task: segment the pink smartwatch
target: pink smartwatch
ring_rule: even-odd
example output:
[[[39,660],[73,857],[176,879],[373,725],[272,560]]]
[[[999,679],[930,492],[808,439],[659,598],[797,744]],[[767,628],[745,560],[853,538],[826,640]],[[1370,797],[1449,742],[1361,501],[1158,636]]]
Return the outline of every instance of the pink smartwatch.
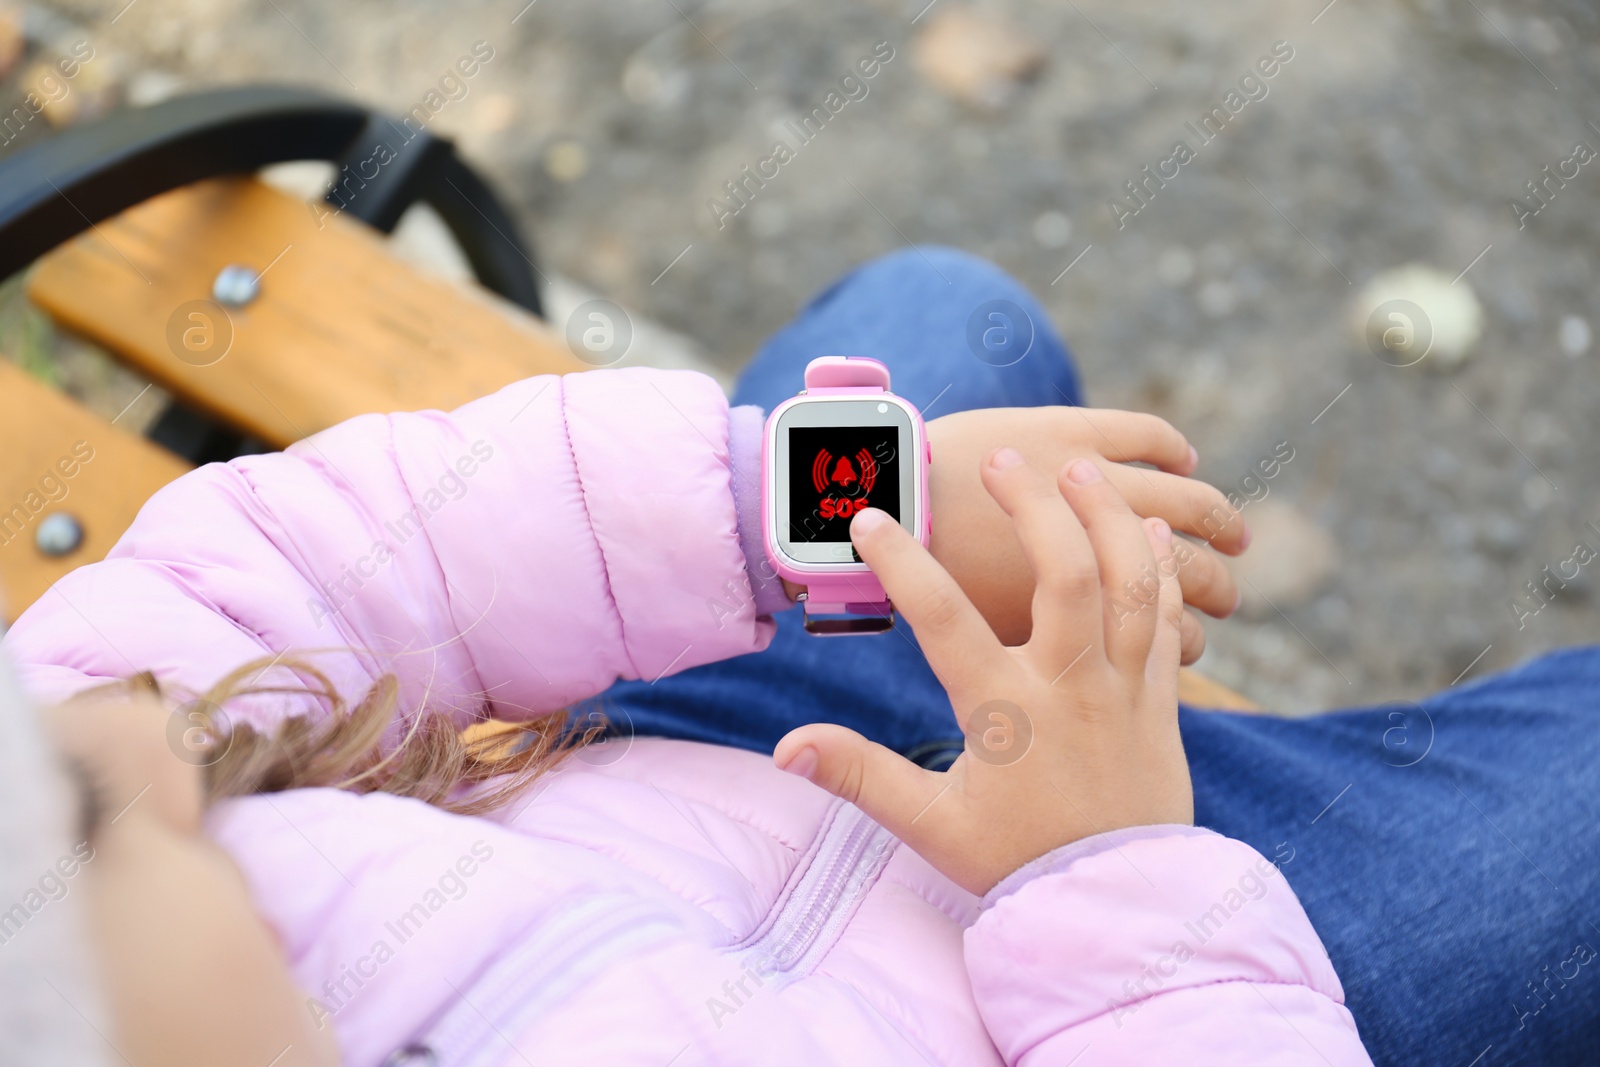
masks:
[[[766,551],[779,576],[807,587],[804,597],[805,629],[822,636],[881,633],[894,627],[894,612],[882,585],[856,553],[849,537],[850,519],[868,505],[888,513],[925,546],[929,540],[928,469],[932,456],[920,412],[907,401],[889,392],[890,375],[885,364],[870,358],[825,356],[808,363],[804,390],[772,411],[764,429],[762,463],[762,518]]]

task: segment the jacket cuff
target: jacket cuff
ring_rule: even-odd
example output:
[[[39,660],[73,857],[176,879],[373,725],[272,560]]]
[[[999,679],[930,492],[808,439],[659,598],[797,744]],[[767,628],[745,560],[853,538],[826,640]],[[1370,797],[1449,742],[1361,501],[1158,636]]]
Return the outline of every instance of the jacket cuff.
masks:
[[[1058,868],[1012,886],[964,932],[965,957],[975,999],[994,1043],[1008,1064],[1063,1063],[1087,1044],[1112,1048],[1118,1063],[1302,1062],[1283,1050],[1307,1040],[1332,1063],[1367,1063],[1337,975],[1296,896],[1276,864],[1243,842],[1186,825],[1132,828],[1083,840],[1037,861],[1038,868]],[[1276,1029],[1288,1017],[1303,1036]]]
[[[743,551],[753,596],[753,605],[756,615],[770,615],[792,608],[796,604],[788,596],[766,550],[762,525],[762,487],[761,454],[766,415],[759,406],[745,405],[731,408],[729,412],[729,445],[732,489],[737,515],[738,539]]]
[[[1212,831],[1188,825],[1176,824],[1159,824],[1124,828],[1087,837],[1060,847],[1029,862],[1000,881],[982,898],[981,907],[984,912],[1037,878],[1064,871],[1075,862],[1109,851],[1116,850],[1134,841],[1156,838],[1216,836]]]

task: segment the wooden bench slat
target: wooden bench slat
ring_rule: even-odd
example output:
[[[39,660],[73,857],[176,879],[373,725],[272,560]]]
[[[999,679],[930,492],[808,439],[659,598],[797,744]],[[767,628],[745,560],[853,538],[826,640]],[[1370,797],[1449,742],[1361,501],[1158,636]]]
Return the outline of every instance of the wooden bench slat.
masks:
[[[1261,706],[1222,684],[1190,668],[1181,668],[1179,672],[1179,701],[1192,707],[1243,712],[1263,712]]]
[[[483,290],[424,274],[391,253],[382,238],[360,224],[312,207],[251,177],[204,181],[146,201],[53,251],[37,263],[27,284],[30,298],[66,327],[86,335],[186,402],[279,447],[359,414],[432,408],[449,409],[531,375],[588,370],[545,323]],[[232,336],[225,355],[204,367],[217,348],[180,360],[168,333],[206,325],[178,311],[192,301],[210,300],[214,280],[223,267],[236,263],[264,273],[256,301],[226,313]]]
[[[43,385],[9,362],[0,361],[0,454],[6,459],[0,466],[0,595],[8,624],[64,574],[82,564],[103,558],[151,494],[190,468],[178,457],[134,434],[107,423],[74,400]],[[82,524],[85,539],[73,553],[49,558],[36,548],[35,535],[39,522],[53,512],[68,512]]]

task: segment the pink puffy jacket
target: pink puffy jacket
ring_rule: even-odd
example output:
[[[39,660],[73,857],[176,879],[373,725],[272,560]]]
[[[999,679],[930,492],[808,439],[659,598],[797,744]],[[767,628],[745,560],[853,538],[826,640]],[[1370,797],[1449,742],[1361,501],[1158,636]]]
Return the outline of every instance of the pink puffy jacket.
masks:
[[[319,1023],[334,1027],[347,1064],[859,1065],[1368,1063],[1338,980],[1295,895],[1270,862],[1244,844],[1192,827],[1147,827],[1085,840],[1030,863],[981,900],[958,888],[859,811],[748,752],[677,740],[610,741],[575,758],[497,816],[459,817],[411,800],[315,788],[226,802],[211,812],[207,830],[237,860]],[[553,712],[622,678],[648,678],[765,647],[773,626],[754,606],[730,472],[753,470],[753,455],[730,455],[730,410],[714,382],[692,373],[621,370],[523,381],[453,412],[358,417],[279,453],[202,468],[157,493],[106,561],[74,571],[21,617],[6,642],[29,690],[43,701],[143,669],[198,691],[244,660],[314,649],[345,694],[358,697],[384,670],[400,673],[404,706],[449,708],[462,726],[477,717],[525,718]],[[229,710],[260,724],[309,706],[258,701]]]

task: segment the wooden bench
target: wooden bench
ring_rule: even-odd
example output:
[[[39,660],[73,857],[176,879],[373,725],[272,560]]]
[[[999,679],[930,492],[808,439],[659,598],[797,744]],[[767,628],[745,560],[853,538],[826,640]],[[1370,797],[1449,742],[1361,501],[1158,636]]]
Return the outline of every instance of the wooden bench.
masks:
[[[10,622],[60,577],[80,564],[104,557],[151,494],[189,469],[189,465],[169,452],[98,417],[77,402],[43,385],[9,362],[0,360],[0,447],[6,460],[0,466],[0,588],[4,593],[6,622]],[[64,555],[47,555],[36,544],[41,522],[54,514],[67,514],[82,527],[82,543]]]
[[[278,448],[354,416],[370,412],[454,407],[529,375],[587,370],[546,323],[485,289],[427,276],[395,257],[381,234],[351,219],[312,207],[250,176],[205,180],[152,198],[102,222],[40,258],[27,281],[27,296],[63,327],[85,335],[184,403]],[[124,432],[0,361],[0,446],[7,450],[0,492],[0,579],[7,589],[6,616],[11,620],[68,569],[103,557],[151,493],[189,468],[185,462],[140,437]],[[37,523],[52,511],[69,511],[84,527],[83,543],[65,556],[47,557],[34,546]],[[1180,674],[1181,699],[1205,707],[1256,711],[1256,704],[1187,669]],[[227,266],[246,266],[262,276],[258,295],[242,306],[225,309],[212,299],[213,282]],[[93,459],[65,463],[82,441]]]
[[[41,258],[27,282],[28,297],[65,327],[85,335],[185,402],[278,448],[361,413],[437,408],[448,410],[530,375],[587,370],[546,323],[485,291],[422,274],[394,257],[381,234],[341,216],[314,213],[308,205],[252,177],[207,180],[154,198],[87,232]],[[210,298],[220,270],[235,264],[263,273],[258,297],[242,308],[224,309]]]

